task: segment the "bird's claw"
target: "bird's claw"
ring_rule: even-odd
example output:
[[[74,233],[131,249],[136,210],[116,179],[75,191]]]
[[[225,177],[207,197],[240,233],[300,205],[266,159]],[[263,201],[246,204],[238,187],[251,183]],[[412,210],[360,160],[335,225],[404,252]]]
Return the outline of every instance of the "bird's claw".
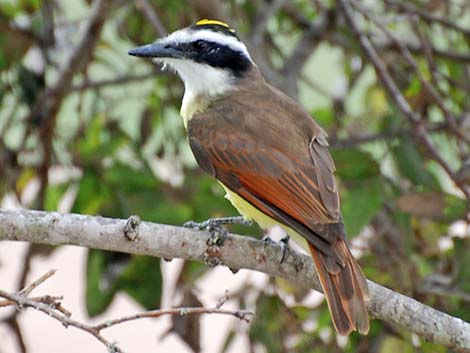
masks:
[[[261,241],[271,245],[278,245],[281,249],[281,255],[280,264],[282,264],[286,258],[289,250],[289,244],[290,236],[286,234],[283,238],[281,238],[279,242],[276,242],[271,239],[268,235],[265,235],[261,240]]]
[[[290,237],[287,233],[280,241],[279,244],[281,248],[281,252],[282,254],[280,262],[282,264],[286,258],[287,254],[289,250],[289,243]]]
[[[277,244],[276,242],[269,237],[269,235],[265,235],[261,238],[261,242],[265,243],[266,244],[274,245]]]
[[[188,228],[199,230],[202,230],[206,228],[203,225],[204,222],[199,223],[191,220],[192,221],[188,221],[183,224],[183,227]]]
[[[216,225],[212,225],[207,227],[208,232],[209,230],[210,236],[207,241],[207,245],[212,246],[222,246],[226,239],[228,234],[228,231],[222,226],[218,224]]]

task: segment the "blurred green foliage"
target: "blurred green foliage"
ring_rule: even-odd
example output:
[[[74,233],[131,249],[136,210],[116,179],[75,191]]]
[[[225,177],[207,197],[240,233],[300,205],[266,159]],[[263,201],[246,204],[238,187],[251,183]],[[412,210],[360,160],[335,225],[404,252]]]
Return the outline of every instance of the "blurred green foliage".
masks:
[[[216,182],[198,169],[187,144],[185,132],[178,114],[184,87],[174,75],[158,72],[150,62],[127,57],[128,48],[155,40],[155,30],[134,2],[117,2],[113,11],[108,14],[101,38],[84,70],[75,74],[72,84],[59,105],[57,116],[45,117],[54,121],[53,134],[43,135],[45,120],[36,120],[32,111],[37,100],[57,77],[60,68],[80,38],[80,29],[90,11],[89,1],[75,0],[66,1],[0,1],[0,198],[13,195],[27,207],[125,218],[135,214],[148,221],[180,225],[189,220],[201,221],[211,217],[236,214]],[[468,218],[469,205],[447,175],[416,140],[412,127],[393,104],[350,30],[344,26],[337,2],[299,0],[286,2],[269,17],[261,37],[262,45],[256,44],[254,30],[272,1],[224,1],[157,0],[150,2],[168,32],[185,26],[200,18],[225,16],[260,59],[260,66],[270,80],[302,103],[329,133],[332,154],[336,164],[345,226],[350,239],[361,238],[356,246],[364,253],[360,261],[369,278],[469,321],[470,278],[468,274],[468,239],[449,238],[451,223]],[[412,337],[407,333],[374,320],[370,335],[364,337],[353,334],[346,343],[336,340],[325,302],[316,308],[302,302],[308,291],[293,287],[289,290],[272,280],[268,288],[254,288],[256,317],[247,334],[250,344],[270,352],[443,352],[447,350]],[[90,249],[86,267],[86,306],[90,316],[105,312],[117,292],[125,292],[146,309],[160,308],[163,280],[159,259],[104,252]],[[451,54],[426,57],[424,50],[413,54],[424,76],[430,81],[455,116],[461,132],[470,136],[467,119],[469,113],[468,36],[445,26],[427,23],[417,16],[417,25],[431,46]],[[448,130],[445,115],[425,89],[417,74],[406,64],[397,48],[383,45],[380,52],[387,68],[409,104],[423,119],[422,126],[444,159],[457,170],[469,156],[469,147]],[[294,89],[286,83],[291,67],[283,67],[294,51],[296,44],[326,12],[335,13],[333,22],[296,74]],[[462,2],[410,1],[416,6],[436,16],[443,16],[458,24],[470,23],[470,7]],[[416,30],[395,8],[378,1],[370,4],[374,15],[382,18],[405,41]],[[178,277],[175,289],[198,304],[195,284],[211,270],[199,263],[186,263]],[[29,187],[44,177],[44,160],[48,160],[49,180],[31,200]],[[244,333],[233,327],[226,338],[222,351],[229,349],[235,337]],[[199,341],[179,330],[176,323],[174,329],[195,350]],[[235,294],[241,307],[251,307],[244,296],[248,289]],[[231,231],[260,235],[259,228],[235,228]],[[46,137],[52,144],[51,155],[45,158]],[[52,24],[55,29],[55,38],[47,38],[47,28]],[[377,36],[381,32],[369,22],[365,27]],[[462,53],[463,59],[454,60],[451,53]],[[53,16],[48,16],[47,3],[52,3]],[[285,296],[294,296],[296,305],[286,300]]]

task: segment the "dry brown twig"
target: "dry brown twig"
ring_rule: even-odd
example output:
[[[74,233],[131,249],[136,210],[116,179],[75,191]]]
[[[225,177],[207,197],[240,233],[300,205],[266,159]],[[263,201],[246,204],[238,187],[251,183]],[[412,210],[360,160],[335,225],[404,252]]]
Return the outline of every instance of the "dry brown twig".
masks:
[[[135,0],[135,5],[138,10],[144,15],[153,28],[155,32],[159,37],[163,37],[167,35],[167,31],[160,18],[148,0]]]
[[[6,299],[0,302],[0,307],[15,305],[20,312],[28,307],[36,309],[61,322],[64,327],[74,327],[90,334],[104,344],[109,352],[118,353],[123,352],[116,342],[112,342],[101,335],[101,331],[108,328],[122,323],[145,318],[155,318],[167,315],[194,315],[211,314],[230,315],[249,323],[254,314],[253,312],[246,310],[229,310],[221,309],[221,307],[226,300],[227,294],[212,308],[196,307],[186,307],[167,309],[152,310],[130,315],[115,319],[106,321],[96,325],[91,325],[85,324],[71,318],[72,314],[61,306],[60,301],[62,297],[46,295],[39,297],[27,297],[31,292],[40,285],[55,274],[57,270],[50,270],[39,278],[23,289],[16,293],[9,293],[0,289],[0,296]]]

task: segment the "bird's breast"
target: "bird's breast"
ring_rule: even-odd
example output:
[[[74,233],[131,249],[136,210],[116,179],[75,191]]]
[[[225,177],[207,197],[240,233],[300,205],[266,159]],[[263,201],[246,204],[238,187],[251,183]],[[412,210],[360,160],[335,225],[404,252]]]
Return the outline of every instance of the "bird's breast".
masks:
[[[210,99],[206,97],[199,95],[194,94],[191,90],[186,90],[183,98],[181,107],[180,114],[183,119],[184,125],[187,131],[189,121],[196,113],[204,111],[209,105]]]

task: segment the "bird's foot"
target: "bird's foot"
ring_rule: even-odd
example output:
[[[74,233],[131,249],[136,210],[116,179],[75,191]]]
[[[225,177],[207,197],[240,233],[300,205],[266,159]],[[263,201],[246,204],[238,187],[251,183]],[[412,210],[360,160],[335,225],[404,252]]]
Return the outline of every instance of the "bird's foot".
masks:
[[[210,236],[207,241],[208,246],[204,254],[204,261],[210,268],[222,264],[220,248],[227,238],[228,232],[223,226],[229,224],[237,224],[250,225],[251,221],[246,220],[242,217],[228,217],[224,218],[212,218],[200,223],[192,221],[187,222],[182,226],[199,230],[205,230],[209,232]]]
[[[231,224],[251,225],[251,221],[247,220],[243,217],[239,216],[234,217],[212,218],[205,221],[199,223],[192,221],[187,222],[182,226],[199,230],[206,230],[210,233],[210,237],[207,242],[208,245],[215,245],[222,246],[227,237],[228,231],[222,226],[226,225]]]
[[[282,264],[286,258],[287,254],[289,250],[289,244],[290,236],[287,234],[277,242],[273,241],[268,235],[266,235],[260,240],[268,244],[276,245],[280,246],[281,250],[281,255],[280,264]]]

